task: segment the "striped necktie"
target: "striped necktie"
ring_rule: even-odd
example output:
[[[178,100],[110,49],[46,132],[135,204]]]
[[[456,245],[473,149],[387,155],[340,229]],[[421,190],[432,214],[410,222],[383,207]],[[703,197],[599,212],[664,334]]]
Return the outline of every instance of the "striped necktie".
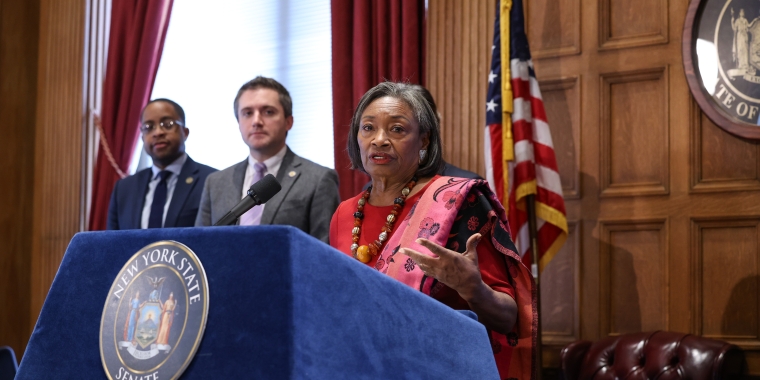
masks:
[[[249,210],[240,217],[240,225],[259,225],[260,223],[264,205],[255,206]],[[255,173],[251,182],[250,185],[252,185],[262,179],[266,172],[266,165],[262,163],[255,163],[254,165]]]

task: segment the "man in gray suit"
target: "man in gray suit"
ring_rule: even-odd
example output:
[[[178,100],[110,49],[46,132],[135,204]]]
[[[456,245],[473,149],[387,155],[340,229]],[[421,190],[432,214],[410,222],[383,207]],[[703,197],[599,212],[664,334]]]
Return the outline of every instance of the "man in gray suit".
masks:
[[[251,185],[267,174],[274,174],[283,188],[264,205],[254,207],[239,218],[239,225],[285,224],[294,226],[327,243],[330,220],[339,203],[338,180],[336,172],[296,155],[286,145],[287,132],[293,127],[292,101],[287,89],[274,79],[259,76],[243,85],[238,92],[234,102],[235,114],[243,140],[249,146],[250,154],[244,161],[209,176],[205,182],[195,226],[209,226],[216,222],[239,202]]]

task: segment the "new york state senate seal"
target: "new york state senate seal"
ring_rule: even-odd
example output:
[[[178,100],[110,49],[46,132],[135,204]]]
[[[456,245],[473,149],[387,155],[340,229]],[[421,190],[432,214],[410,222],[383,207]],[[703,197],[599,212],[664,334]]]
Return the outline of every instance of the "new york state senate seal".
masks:
[[[109,379],[126,380],[143,380],[174,379],[179,377],[189,364],[197,350],[205,330],[208,312],[208,283],[204,269],[196,255],[185,245],[172,241],[160,241],[142,248],[129,259],[118,274],[109,291],[102,314],[100,333],[100,348],[102,364]]]
[[[719,108],[734,120],[751,125],[758,126],[760,118],[760,2],[756,0],[726,0],[722,1],[709,1],[705,4],[702,15],[697,50],[701,74],[706,88]]]

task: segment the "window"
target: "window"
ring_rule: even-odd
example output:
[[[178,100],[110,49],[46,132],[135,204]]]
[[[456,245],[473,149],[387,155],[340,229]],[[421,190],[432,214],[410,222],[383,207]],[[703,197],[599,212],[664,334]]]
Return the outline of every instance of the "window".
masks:
[[[204,0],[174,1],[172,13],[160,65],[151,98],[169,98],[180,104],[185,110],[187,126],[191,131],[186,144],[187,152],[194,160],[221,170],[247,158],[248,148],[242,140],[234,114],[233,101],[240,86],[257,75],[272,77],[282,83],[289,91],[293,100],[294,125],[288,135],[287,143],[294,152],[323,166],[334,168],[331,72],[330,0],[292,0],[288,1],[232,0],[211,3]],[[135,153],[131,171],[150,165],[150,160]],[[143,152],[140,142],[137,152]]]

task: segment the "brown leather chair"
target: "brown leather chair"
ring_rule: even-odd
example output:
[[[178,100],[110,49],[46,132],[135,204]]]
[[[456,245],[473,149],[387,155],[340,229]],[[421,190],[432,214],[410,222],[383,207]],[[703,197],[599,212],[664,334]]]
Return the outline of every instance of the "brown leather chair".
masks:
[[[746,363],[743,351],[737,346],[721,341],[683,333],[657,331],[626,334],[603,339],[597,342],[583,341],[576,341],[563,348],[560,354],[562,375],[565,380],[586,379],[656,379],[660,380],[677,379],[690,379],[694,380],[709,379],[740,379],[746,368]]]

